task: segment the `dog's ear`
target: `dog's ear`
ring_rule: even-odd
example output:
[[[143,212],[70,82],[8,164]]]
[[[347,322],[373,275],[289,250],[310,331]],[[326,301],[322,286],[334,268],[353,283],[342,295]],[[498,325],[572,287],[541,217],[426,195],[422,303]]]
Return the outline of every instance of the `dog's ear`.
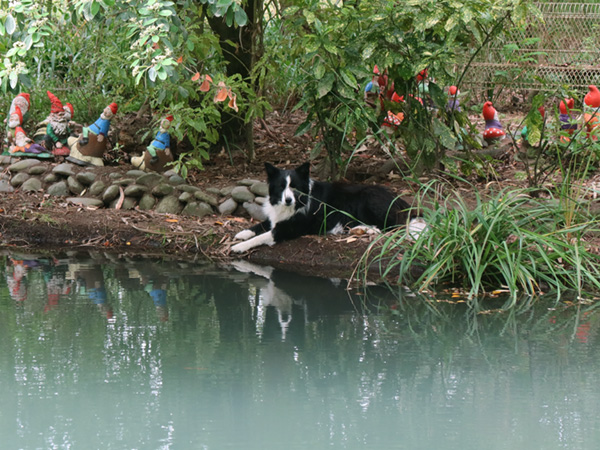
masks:
[[[296,172],[302,177],[305,178],[309,178],[310,174],[310,164],[311,163],[307,162],[296,168]]]
[[[267,175],[267,176],[269,179],[276,175],[278,173],[279,169],[267,162],[264,163],[264,164]]]

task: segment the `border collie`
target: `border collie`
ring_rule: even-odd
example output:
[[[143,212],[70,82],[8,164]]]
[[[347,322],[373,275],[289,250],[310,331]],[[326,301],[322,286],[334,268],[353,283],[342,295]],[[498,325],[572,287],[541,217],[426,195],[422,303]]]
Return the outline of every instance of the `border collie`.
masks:
[[[231,251],[239,253],[244,252],[261,245],[270,245],[302,236],[329,233],[334,234],[341,233],[345,227],[361,225],[375,226],[381,230],[407,224],[410,216],[410,204],[395,195],[383,186],[322,182],[311,179],[309,163],[305,163],[293,170],[285,170],[277,168],[269,163],[265,163],[269,189],[269,198],[263,207],[268,219],[263,222],[236,234],[235,239],[244,241],[232,246]]]

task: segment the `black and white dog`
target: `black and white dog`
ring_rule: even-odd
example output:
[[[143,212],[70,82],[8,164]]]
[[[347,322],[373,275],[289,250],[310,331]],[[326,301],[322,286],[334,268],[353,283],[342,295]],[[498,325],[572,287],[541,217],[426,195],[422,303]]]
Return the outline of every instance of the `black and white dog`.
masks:
[[[270,196],[264,206],[267,220],[237,234],[234,238],[243,241],[231,247],[232,251],[241,253],[261,245],[271,245],[305,235],[332,233],[341,233],[346,226],[366,225],[375,226],[381,230],[407,224],[410,216],[410,205],[383,186],[322,182],[311,179],[309,163],[305,163],[293,170],[283,170],[265,162]]]

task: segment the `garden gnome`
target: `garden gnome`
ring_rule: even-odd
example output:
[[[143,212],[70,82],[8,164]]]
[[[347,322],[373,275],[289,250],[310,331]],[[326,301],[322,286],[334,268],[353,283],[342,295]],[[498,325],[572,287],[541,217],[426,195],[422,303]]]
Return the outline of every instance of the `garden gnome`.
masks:
[[[45,130],[40,127],[34,136],[34,139],[39,142],[39,137],[43,135],[43,142],[47,151],[52,153],[57,156],[65,156],[69,154],[69,149],[67,143],[69,137],[71,133],[69,126],[69,120],[73,113],[67,115],[64,107],[61,101],[51,92],[46,91],[51,103],[50,114],[47,119],[47,123]]]
[[[563,135],[559,138],[561,142],[569,142],[570,140],[569,136],[572,136],[577,128],[577,124],[573,116],[572,111],[574,107],[574,98],[570,98],[561,101],[559,105],[560,114],[559,115],[560,129],[565,132],[566,132],[568,136]]]
[[[485,141],[489,144],[495,143],[506,137],[506,133],[499,121],[497,112],[493,105],[491,101],[486,101],[483,106],[483,116],[485,120],[485,129],[483,133],[483,137]]]
[[[104,110],[96,122],[88,127],[83,128],[81,137],[69,139],[70,155],[67,159],[71,162],[81,165],[89,165],[102,166],[104,165],[102,157],[107,149],[108,134],[111,120],[119,109],[116,103],[110,103]]]
[[[10,149],[15,143],[16,135],[16,131],[17,127],[21,127],[23,123],[23,118],[20,107],[17,106],[13,109],[12,109],[7,122],[5,141],[5,149],[4,154],[10,154]]]
[[[584,122],[588,131],[588,138],[593,133],[596,128],[600,126],[600,92],[595,85],[589,85],[589,91],[584,98]],[[597,140],[597,136],[593,134],[593,140]]]
[[[27,118],[30,105],[30,95],[27,93],[20,93],[12,100],[8,115],[6,122],[6,126],[5,143],[4,154],[8,154],[8,150],[14,142],[15,134],[15,130],[17,126],[22,126]]]
[[[457,87],[453,85],[448,88],[449,99],[445,109],[449,112],[453,111],[458,112],[462,112],[459,99],[460,91]]]
[[[15,136],[14,141],[9,148],[9,153],[14,156],[23,156],[43,158],[51,158],[52,156],[46,150],[46,148],[32,141],[25,133],[25,132],[21,126],[17,126],[15,129]]]
[[[170,115],[161,120],[160,128],[156,135],[142,156],[134,157],[131,158],[131,162],[133,166],[142,170],[160,172],[164,171],[167,164],[173,161],[173,157],[170,148],[170,136],[168,131],[174,116]]]

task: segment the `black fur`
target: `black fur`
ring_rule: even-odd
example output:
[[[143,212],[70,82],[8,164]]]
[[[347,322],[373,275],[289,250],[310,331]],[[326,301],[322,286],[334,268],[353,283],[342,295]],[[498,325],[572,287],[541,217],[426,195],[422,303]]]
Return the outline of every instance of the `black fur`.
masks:
[[[256,235],[270,232],[272,238],[265,236],[266,240],[245,245],[239,244],[231,248],[235,251],[244,251],[258,245],[278,243],[305,235],[322,234],[343,228],[359,225],[368,225],[375,226],[382,230],[406,224],[410,215],[410,205],[383,186],[373,185],[321,182],[310,179],[310,165],[306,163],[292,170],[284,170],[265,163],[269,188],[269,201],[264,207],[269,219],[252,227],[244,232],[239,233],[236,238],[253,240]]]

